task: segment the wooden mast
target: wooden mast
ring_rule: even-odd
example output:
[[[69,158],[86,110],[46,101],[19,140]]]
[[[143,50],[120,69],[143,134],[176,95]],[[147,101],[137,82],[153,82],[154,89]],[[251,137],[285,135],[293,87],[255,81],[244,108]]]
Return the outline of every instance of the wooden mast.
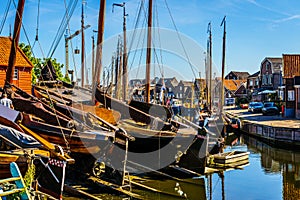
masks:
[[[118,51],[119,57],[119,62],[118,71],[117,86],[116,90],[117,88],[117,93],[116,98],[120,100],[121,99],[122,83],[121,85],[122,81],[122,78],[125,78],[123,77],[122,76],[123,57],[122,46],[122,41],[120,36],[119,39],[120,37],[119,49],[119,53]]]
[[[209,38],[208,47],[208,59],[209,75],[208,79],[209,79],[208,91],[206,92],[208,92],[208,96],[209,110],[211,110],[212,98],[212,89],[211,91],[212,83],[212,37],[211,26],[211,22],[209,22],[208,27]]]
[[[146,65],[146,73],[145,98],[145,102],[149,103],[150,101],[150,73],[151,51],[151,46],[152,28],[152,0],[149,0],[148,11],[148,22],[147,39],[147,48]]]
[[[92,38],[92,80],[94,78],[95,70],[95,66],[94,61],[95,63],[95,57],[94,59],[95,55],[95,51],[94,53],[95,49],[94,51],[95,47],[94,38],[94,35],[90,38]]]
[[[127,92],[128,78],[127,61],[127,45],[126,28],[126,15],[127,17],[125,6],[125,1],[123,4],[123,101],[125,101],[127,96]]]
[[[82,49],[81,56],[81,80],[82,78],[81,82],[81,86],[84,87],[85,77],[84,78],[85,74],[84,72],[85,70],[85,48],[84,31],[84,3],[82,0],[82,8],[81,25],[81,29],[82,33],[81,34],[82,38],[80,39],[82,39],[81,48]]]
[[[102,46],[103,40],[104,28],[105,10],[106,0],[100,0],[100,5],[98,21],[98,30],[97,45],[96,56],[95,75],[96,80],[93,80],[93,89],[92,100],[94,103],[95,99],[95,95],[96,89],[99,84],[100,87],[100,74],[102,70]],[[96,81],[96,85],[95,83]]]
[[[11,47],[8,65],[6,76],[5,86],[4,87],[5,89],[9,87],[8,82],[10,85],[13,81],[14,72],[15,68],[16,57],[16,53],[19,41],[21,25],[22,25],[22,17],[24,8],[25,0],[19,0],[16,14],[15,19],[14,29]]]
[[[221,80],[222,78],[221,87],[221,103],[220,107],[221,111],[222,111],[224,103],[224,81],[225,65],[225,55],[226,45],[225,47],[226,41],[226,17],[225,15],[221,23],[221,27],[222,25],[224,26],[223,35],[223,40],[222,57],[222,75]]]

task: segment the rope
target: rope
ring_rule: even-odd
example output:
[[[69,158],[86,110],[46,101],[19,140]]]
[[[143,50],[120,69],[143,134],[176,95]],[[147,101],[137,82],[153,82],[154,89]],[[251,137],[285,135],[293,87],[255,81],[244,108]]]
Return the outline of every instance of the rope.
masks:
[[[184,53],[187,59],[188,63],[195,78],[197,77],[195,72],[192,66],[192,64],[188,55],[185,47],[179,34],[179,32],[174,20],[174,19],[171,13],[170,9],[168,5],[167,0],[165,0],[165,3],[168,10],[168,12],[172,21],[172,22],[177,34],[177,36],[184,51]],[[197,95],[199,95],[198,93]]]
[[[33,49],[37,40],[38,42],[38,34],[39,20],[39,15],[40,11],[39,13],[40,9],[40,0],[38,0],[38,11],[36,12],[38,12],[37,16],[37,20],[36,35],[35,40],[32,47]]]
[[[0,36],[1,34],[5,23],[8,13],[11,3],[11,0],[9,0],[6,7],[4,16],[0,26]]]
[[[167,0],[165,0],[165,3],[168,10],[168,12],[172,21],[174,27],[176,31],[178,38],[183,49],[186,57],[187,57],[188,62],[193,73],[194,77],[196,77],[196,75],[192,67],[192,65],[189,57],[183,43],[179,34],[179,32],[176,25],[173,17],[171,13],[170,9],[168,5]]]
[[[67,9],[60,25],[56,34],[54,41],[51,46],[47,57],[50,58],[52,57],[63,35],[65,29],[74,11],[77,4],[78,0],[73,0],[75,1],[70,1]]]

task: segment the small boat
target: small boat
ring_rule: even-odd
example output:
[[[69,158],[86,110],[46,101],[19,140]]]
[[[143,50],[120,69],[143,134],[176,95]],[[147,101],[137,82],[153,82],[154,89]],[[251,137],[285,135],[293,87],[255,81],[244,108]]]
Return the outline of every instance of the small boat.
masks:
[[[16,170],[12,171],[12,163],[16,163],[18,167],[18,176],[22,175],[24,177],[30,171],[30,176],[33,176],[31,181],[37,183],[37,185],[34,192],[29,193],[37,195],[43,191],[45,196],[50,195],[54,198],[59,199],[62,194],[62,185],[64,184],[65,174],[65,169],[67,164],[70,160],[67,155],[65,158],[63,154],[59,154],[66,159],[62,160],[54,155],[52,151],[42,149],[42,145],[38,141],[31,137],[13,128],[0,124],[0,179],[7,178],[11,177],[11,173],[14,177]],[[29,186],[33,189],[33,184]],[[34,168],[35,173],[32,172]]]
[[[230,151],[232,152],[227,152],[216,154],[214,154],[209,157],[209,161],[211,164],[228,166],[230,167],[236,163],[240,163],[246,161],[248,161],[250,152],[240,151]]]

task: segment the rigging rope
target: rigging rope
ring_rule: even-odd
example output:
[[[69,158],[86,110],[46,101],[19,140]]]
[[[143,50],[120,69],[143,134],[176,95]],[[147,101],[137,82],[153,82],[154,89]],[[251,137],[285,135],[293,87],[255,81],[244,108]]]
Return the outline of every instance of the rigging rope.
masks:
[[[12,0],[9,0],[6,7],[4,16],[0,26],[0,35],[1,35],[5,22],[8,15],[8,13],[11,3]]]
[[[168,5],[167,0],[165,0],[165,3],[168,10],[168,12],[172,21],[172,22],[177,34],[177,36],[184,51],[184,53],[187,59],[188,63],[195,78],[195,82],[196,81],[196,77],[197,77],[192,65],[192,64],[188,55],[186,49],[180,36],[179,33],[178,29],[176,25],[173,17],[171,13],[171,11]],[[199,92],[201,93],[201,91],[195,91],[197,94],[198,97],[200,95]],[[201,83],[201,78],[200,81]]]
[[[75,1],[70,1],[67,9],[65,13],[61,23],[56,34],[54,41],[51,46],[49,50],[48,56],[46,57],[50,58],[52,57],[62,37],[67,25],[68,24],[71,17],[76,7],[78,0],[73,0]]]
[[[168,12],[172,21],[172,22],[177,34],[177,36],[184,51],[185,55],[186,56],[191,69],[193,73],[194,77],[196,77],[196,74],[195,73],[189,57],[187,53],[186,48],[185,48],[181,38],[179,34],[179,32],[174,20],[174,19],[171,13],[170,9],[168,5],[167,0],[165,0],[165,3],[168,10]]]
[[[144,7],[144,0],[142,0],[139,6],[139,10],[135,18],[135,23],[134,30],[132,38],[136,38],[138,24],[139,24],[141,13]],[[137,53],[137,49],[138,48],[136,47],[134,53],[132,61],[129,69],[131,70]],[[133,45],[133,41],[135,40],[131,40],[131,42],[129,46],[128,54],[128,58],[129,56]],[[141,30],[138,38],[138,41],[140,41],[141,37]],[[137,46],[138,46],[139,42],[137,42],[136,45]],[[144,24],[145,22],[145,18],[143,23]],[[144,40],[143,42],[142,46],[144,44]]]
[[[34,48],[35,44],[38,40],[38,34],[39,20],[39,16],[40,4],[40,0],[38,0],[38,4],[37,19],[36,34],[35,40],[33,44],[32,49]]]

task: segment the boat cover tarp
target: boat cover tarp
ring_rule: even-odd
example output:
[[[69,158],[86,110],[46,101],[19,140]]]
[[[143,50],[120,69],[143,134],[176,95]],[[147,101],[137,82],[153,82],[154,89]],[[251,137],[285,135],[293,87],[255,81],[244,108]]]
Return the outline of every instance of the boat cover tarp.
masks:
[[[41,146],[41,144],[32,137],[26,134],[9,127],[5,126],[0,124],[0,140],[2,136],[3,137],[7,140],[23,148],[37,148]]]
[[[15,121],[19,114],[19,112],[10,108],[7,107],[1,104],[0,105],[0,116],[14,122]]]

